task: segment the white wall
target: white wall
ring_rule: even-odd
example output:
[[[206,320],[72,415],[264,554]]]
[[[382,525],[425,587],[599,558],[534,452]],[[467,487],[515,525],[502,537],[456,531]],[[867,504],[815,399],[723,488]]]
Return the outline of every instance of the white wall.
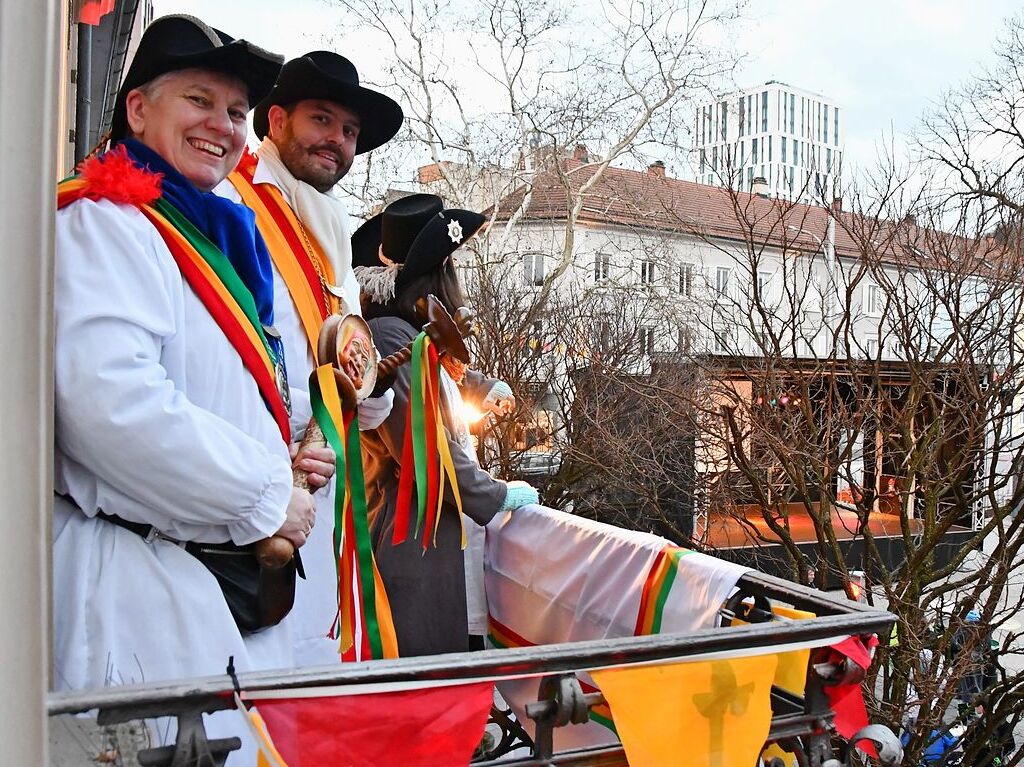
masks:
[[[3,515],[4,556],[0,558],[0,656],[2,660],[4,692],[0,706],[0,741],[5,765],[46,765],[45,699],[49,666],[49,511],[52,475],[52,275],[57,139],[58,90],[63,3],[52,0],[0,0],[0,165],[4,185],[0,186],[0,231],[5,239],[0,258],[3,277],[0,281],[0,357],[0,389],[3,393],[0,422],[4,448],[0,468],[0,509]]]

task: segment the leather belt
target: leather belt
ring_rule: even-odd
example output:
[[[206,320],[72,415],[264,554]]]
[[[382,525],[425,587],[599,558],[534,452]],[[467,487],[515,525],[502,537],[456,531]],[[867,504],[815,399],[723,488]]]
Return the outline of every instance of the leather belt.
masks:
[[[146,543],[151,543],[157,540],[162,540],[177,545],[192,554],[201,549],[223,551],[250,551],[252,546],[239,546],[231,542],[221,543],[202,543],[178,540],[164,533],[152,525],[126,520],[116,515],[97,510],[97,517],[123,528],[138,535],[144,539]]]

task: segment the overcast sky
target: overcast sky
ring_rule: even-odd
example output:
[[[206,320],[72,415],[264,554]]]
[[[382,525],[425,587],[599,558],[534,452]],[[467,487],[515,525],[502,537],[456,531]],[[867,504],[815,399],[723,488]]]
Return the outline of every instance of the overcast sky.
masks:
[[[774,79],[826,95],[838,102],[845,116],[846,161],[859,165],[870,163],[880,142],[895,133],[897,140],[914,129],[923,112],[951,88],[992,59],[992,47],[1006,18],[1022,12],[1023,3],[1000,0],[750,0],[747,19],[737,30],[736,47],[748,54],[737,77],[737,85],[745,87]],[[331,44],[327,35],[343,30],[341,13],[321,0],[154,0],[156,15],[186,11],[235,36],[244,37],[290,57]],[[345,47],[338,51],[352,59],[361,72],[373,71],[373,54],[342,35]]]

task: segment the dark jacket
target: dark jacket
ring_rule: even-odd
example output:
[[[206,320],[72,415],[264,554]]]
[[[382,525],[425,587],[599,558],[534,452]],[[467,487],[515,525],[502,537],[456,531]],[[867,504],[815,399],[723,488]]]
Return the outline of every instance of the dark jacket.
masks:
[[[392,546],[396,500],[410,386],[410,367],[407,363],[399,368],[393,385],[394,405],[389,417],[377,429],[362,433],[362,441],[368,508],[377,564],[391,605],[401,657],[468,650],[466,592],[459,516],[449,487],[440,514],[436,548],[432,542],[425,553],[415,531],[415,490],[408,538],[398,546]],[[456,472],[464,512],[478,524],[485,525],[499,511],[507,492],[507,485],[484,472],[449,436],[449,446]],[[375,343],[381,355],[385,356],[405,346],[416,337],[418,331],[401,318],[383,317],[369,321]]]

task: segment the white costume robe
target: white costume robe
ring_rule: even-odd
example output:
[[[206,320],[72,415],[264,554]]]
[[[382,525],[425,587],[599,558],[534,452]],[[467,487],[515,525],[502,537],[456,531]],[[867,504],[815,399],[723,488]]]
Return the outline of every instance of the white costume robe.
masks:
[[[53,530],[54,676],[56,689],[77,689],[223,673],[231,654],[239,671],[292,666],[291,642],[286,622],[244,639],[235,625],[215,579],[198,560],[174,544],[158,540],[149,544],[136,534],[93,516],[97,510],[156,527],[176,539],[247,544],[271,535],[284,523],[292,485],[287,447],[239,355],[187,283],[155,228],[134,207],[80,199],[58,212],[56,231],[56,420],[55,491],[73,498],[80,510],[63,498],[56,499]],[[231,734],[241,734],[236,720]]]
[[[316,493],[317,523],[301,553],[307,578],[298,581],[294,608],[290,616],[295,647],[295,661],[300,667],[339,663],[338,641],[326,638],[337,612],[337,582],[333,541],[336,481],[326,488]],[[359,313],[359,289],[351,265],[351,248],[344,202],[318,192],[293,177],[281,178],[287,171],[279,161],[273,164],[263,158],[270,142],[266,138],[258,153],[259,157],[253,176],[254,184],[272,184],[281,191],[282,197],[321,246],[345,295],[343,313]],[[292,403],[291,427],[297,436],[303,433],[312,414],[307,380],[315,362],[305,331],[284,280],[275,265],[274,282],[275,325],[284,346]],[[389,390],[384,397],[366,401],[360,405],[361,429],[375,428],[390,412],[393,395]],[[318,203],[316,213],[304,216],[296,198],[299,185],[304,185],[303,193]],[[222,197],[241,203],[241,197],[228,179],[213,190]]]

